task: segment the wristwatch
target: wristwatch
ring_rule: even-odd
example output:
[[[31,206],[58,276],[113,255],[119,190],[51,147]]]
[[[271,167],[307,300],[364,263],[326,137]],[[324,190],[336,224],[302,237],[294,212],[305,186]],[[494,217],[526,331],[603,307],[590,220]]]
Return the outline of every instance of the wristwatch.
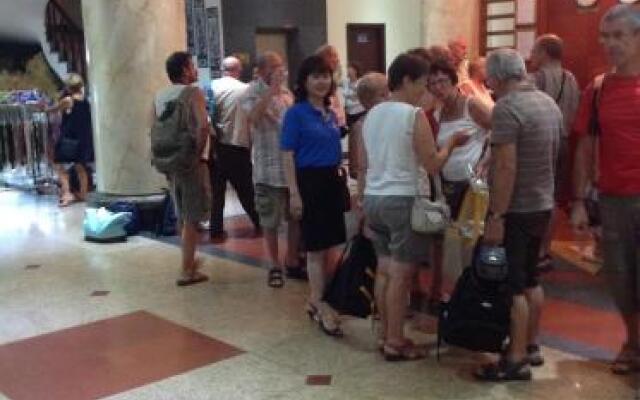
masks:
[[[498,220],[503,220],[504,218],[504,213],[496,213],[492,211],[489,211],[488,213],[488,217],[489,219]]]

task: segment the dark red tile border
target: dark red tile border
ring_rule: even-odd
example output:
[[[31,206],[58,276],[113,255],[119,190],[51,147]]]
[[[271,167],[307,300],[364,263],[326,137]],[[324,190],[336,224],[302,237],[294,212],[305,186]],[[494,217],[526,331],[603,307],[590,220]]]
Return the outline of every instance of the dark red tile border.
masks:
[[[13,400],[41,399],[54,400],[83,400],[100,398],[122,392],[242,354],[242,350],[156,316],[144,311],[129,314],[55,332],[0,346],[0,392]]]

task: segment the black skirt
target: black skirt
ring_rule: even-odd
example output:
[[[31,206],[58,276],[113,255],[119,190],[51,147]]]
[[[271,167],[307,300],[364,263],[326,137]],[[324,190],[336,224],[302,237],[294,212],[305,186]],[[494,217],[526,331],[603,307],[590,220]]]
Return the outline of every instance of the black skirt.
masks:
[[[345,200],[343,182],[339,176],[337,167],[318,167],[297,169],[297,181],[303,207],[303,213],[301,223],[302,237],[306,251],[319,251],[327,249],[346,242],[346,232],[344,214],[346,205]]]

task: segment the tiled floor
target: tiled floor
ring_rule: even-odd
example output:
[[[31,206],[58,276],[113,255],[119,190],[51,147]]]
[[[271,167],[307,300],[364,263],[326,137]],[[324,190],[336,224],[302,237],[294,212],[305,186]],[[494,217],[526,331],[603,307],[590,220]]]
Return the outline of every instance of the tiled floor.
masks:
[[[177,288],[174,283],[180,259],[179,249],[169,240],[165,242],[138,236],[124,244],[98,245],[81,241],[82,204],[61,210],[55,206],[55,199],[10,191],[0,191],[0,399],[154,399],[295,399],[365,399],[532,399],[607,399],[636,400],[638,377],[621,378],[610,375],[603,360],[614,353],[622,337],[621,325],[597,278],[566,263],[544,279],[549,295],[542,327],[547,365],[535,372],[535,382],[498,385],[475,383],[469,374],[478,357],[450,348],[439,364],[434,358],[406,364],[386,364],[377,353],[369,321],[350,320],[345,323],[346,337],[339,341],[324,336],[303,312],[307,285],[289,281],[282,291],[266,287],[261,241],[249,238],[246,219],[233,217],[226,221],[232,238],[223,245],[203,247],[204,271],[211,276],[211,282],[187,288]],[[433,321],[418,319],[409,335],[434,344]],[[564,260],[572,261],[571,244],[563,246],[553,248]],[[572,242],[572,237],[561,237],[559,242]]]

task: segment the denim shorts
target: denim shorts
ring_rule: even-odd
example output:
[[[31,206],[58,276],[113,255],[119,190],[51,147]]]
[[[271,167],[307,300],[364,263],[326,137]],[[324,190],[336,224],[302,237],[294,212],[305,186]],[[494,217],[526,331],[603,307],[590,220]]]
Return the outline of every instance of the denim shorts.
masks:
[[[364,209],[367,223],[373,234],[373,243],[379,256],[390,256],[393,260],[404,263],[416,264],[428,261],[431,236],[414,232],[411,227],[411,212],[414,196],[364,196]]]

